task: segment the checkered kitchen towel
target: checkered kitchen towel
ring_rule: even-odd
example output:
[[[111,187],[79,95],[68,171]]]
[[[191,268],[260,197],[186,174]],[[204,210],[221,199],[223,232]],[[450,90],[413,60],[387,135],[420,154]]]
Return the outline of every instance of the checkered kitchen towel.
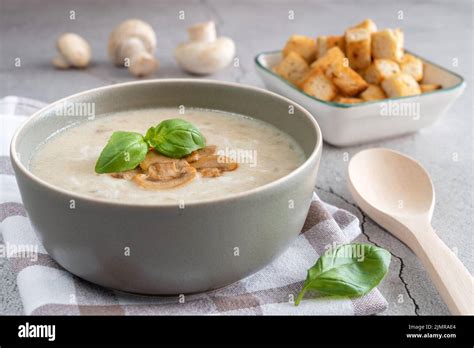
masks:
[[[22,205],[9,157],[9,143],[14,131],[31,113],[45,105],[41,102],[17,97],[7,97],[0,100],[1,145],[0,162],[0,218],[5,250],[13,270],[17,276],[17,283],[26,314],[41,315],[87,314],[98,315],[168,315],[191,314],[204,315],[208,314],[241,315],[281,314],[300,315],[366,315],[378,313],[386,309],[387,303],[377,289],[360,298],[342,299],[320,296],[305,300],[296,308],[290,301],[301,289],[308,268],[312,266],[327,245],[347,243],[355,238],[360,232],[358,219],[348,212],[321,202],[315,193],[302,233],[282,256],[262,270],[225,288],[210,292],[186,296],[184,302],[178,297],[139,296],[106,289],[82,280],[68,272],[51,259],[37,239]],[[38,253],[28,253],[28,248],[34,246]]]

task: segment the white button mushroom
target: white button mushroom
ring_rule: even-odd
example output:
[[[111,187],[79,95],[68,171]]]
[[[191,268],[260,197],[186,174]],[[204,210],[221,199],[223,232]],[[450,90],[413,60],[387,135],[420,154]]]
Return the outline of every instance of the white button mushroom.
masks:
[[[181,67],[188,72],[195,74],[204,75],[211,74],[227,66],[233,59],[235,52],[235,45],[232,39],[225,37],[216,38],[216,29],[213,21],[203,23],[199,23],[188,28],[189,41],[178,45],[175,51],[175,57]]]
[[[155,33],[149,24],[139,19],[130,19],[123,22],[114,29],[109,38],[108,51],[110,57],[117,66],[126,66],[133,75],[138,76],[146,76],[152,74],[158,67],[158,62],[154,55],[156,48],[156,38]]]
[[[87,41],[79,35],[72,33],[65,33],[60,36],[57,41],[57,48],[59,55],[54,58],[52,62],[55,67],[59,69],[78,68],[83,68],[87,67],[91,59],[91,48]]]

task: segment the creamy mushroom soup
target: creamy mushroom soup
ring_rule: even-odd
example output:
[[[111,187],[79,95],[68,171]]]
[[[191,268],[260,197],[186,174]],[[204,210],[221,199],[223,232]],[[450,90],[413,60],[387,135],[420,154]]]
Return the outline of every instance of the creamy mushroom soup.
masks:
[[[183,115],[176,109],[146,109],[116,113],[90,121],[80,123],[62,130],[40,145],[30,162],[31,171],[42,179],[58,187],[81,194],[93,197],[130,203],[148,204],[171,203],[184,203],[223,197],[255,188],[266,184],[286,175],[303,163],[306,158],[303,151],[293,138],[268,123],[248,117],[219,111],[196,109],[187,109]],[[162,190],[148,190],[129,180],[118,179],[115,175],[95,173],[94,167],[103,148],[114,131],[131,131],[144,134],[149,127],[171,118],[178,118],[191,122],[198,127],[206,141],[206,145],[212,145],[218,155],[225,156],[238,164],[238,168],[213,177],[198,174],[189,184]]]

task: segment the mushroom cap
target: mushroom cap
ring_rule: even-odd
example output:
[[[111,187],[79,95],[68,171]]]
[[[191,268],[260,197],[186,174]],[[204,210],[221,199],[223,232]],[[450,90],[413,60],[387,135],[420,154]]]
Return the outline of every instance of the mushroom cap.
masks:
[[[175,57],[181,67],[190,73],[202,75],[211,74],[227,66],[232,60],[235,54],[235,45],[232,39],[225,37],[221,37],[212,42],[208,42],[192,41],[180,44],[175,51]]]
[[[85,39],[78,35],[74,33],[64,33],[58,38],[57,43],[57,48],[60,54],[63,58],[70,66],[75,67],[81,68],[86,67],[89,63],[91,59],[91,48],[89,44]]]
[[[139,19],[130,19],[121,23],[114,29],[110,35],[108,45],[108,53],[110,57],[116,65],[123,65],[123,59],[117,51],[122,43],[128,38],[135,37],[141,40],[145,48],[150,54],[154,54],[156,47],[156,36],[152,27],[147,23]]]

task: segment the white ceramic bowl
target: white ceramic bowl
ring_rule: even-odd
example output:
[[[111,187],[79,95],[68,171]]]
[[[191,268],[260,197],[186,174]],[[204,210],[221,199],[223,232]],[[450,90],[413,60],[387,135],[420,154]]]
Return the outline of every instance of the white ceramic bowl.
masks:
[[[364,143],[416,131],[432,124],[440,118],[457,98],[461,95],[465,87],[464,79],[459,75],[419,57],[425,64],[423,83],[441,84],[441,89],[415,96],[394,98],[355,104],[344,104],[320,100],[305,93],[272,71],[273,67],[281,61],[281,51],[274,51],[262,53],[256,56],[255,61],[257,72],[268,89],[287,97],[309,110],[317,121],[320,126],[325,141],[336,146],[347,146]]]

